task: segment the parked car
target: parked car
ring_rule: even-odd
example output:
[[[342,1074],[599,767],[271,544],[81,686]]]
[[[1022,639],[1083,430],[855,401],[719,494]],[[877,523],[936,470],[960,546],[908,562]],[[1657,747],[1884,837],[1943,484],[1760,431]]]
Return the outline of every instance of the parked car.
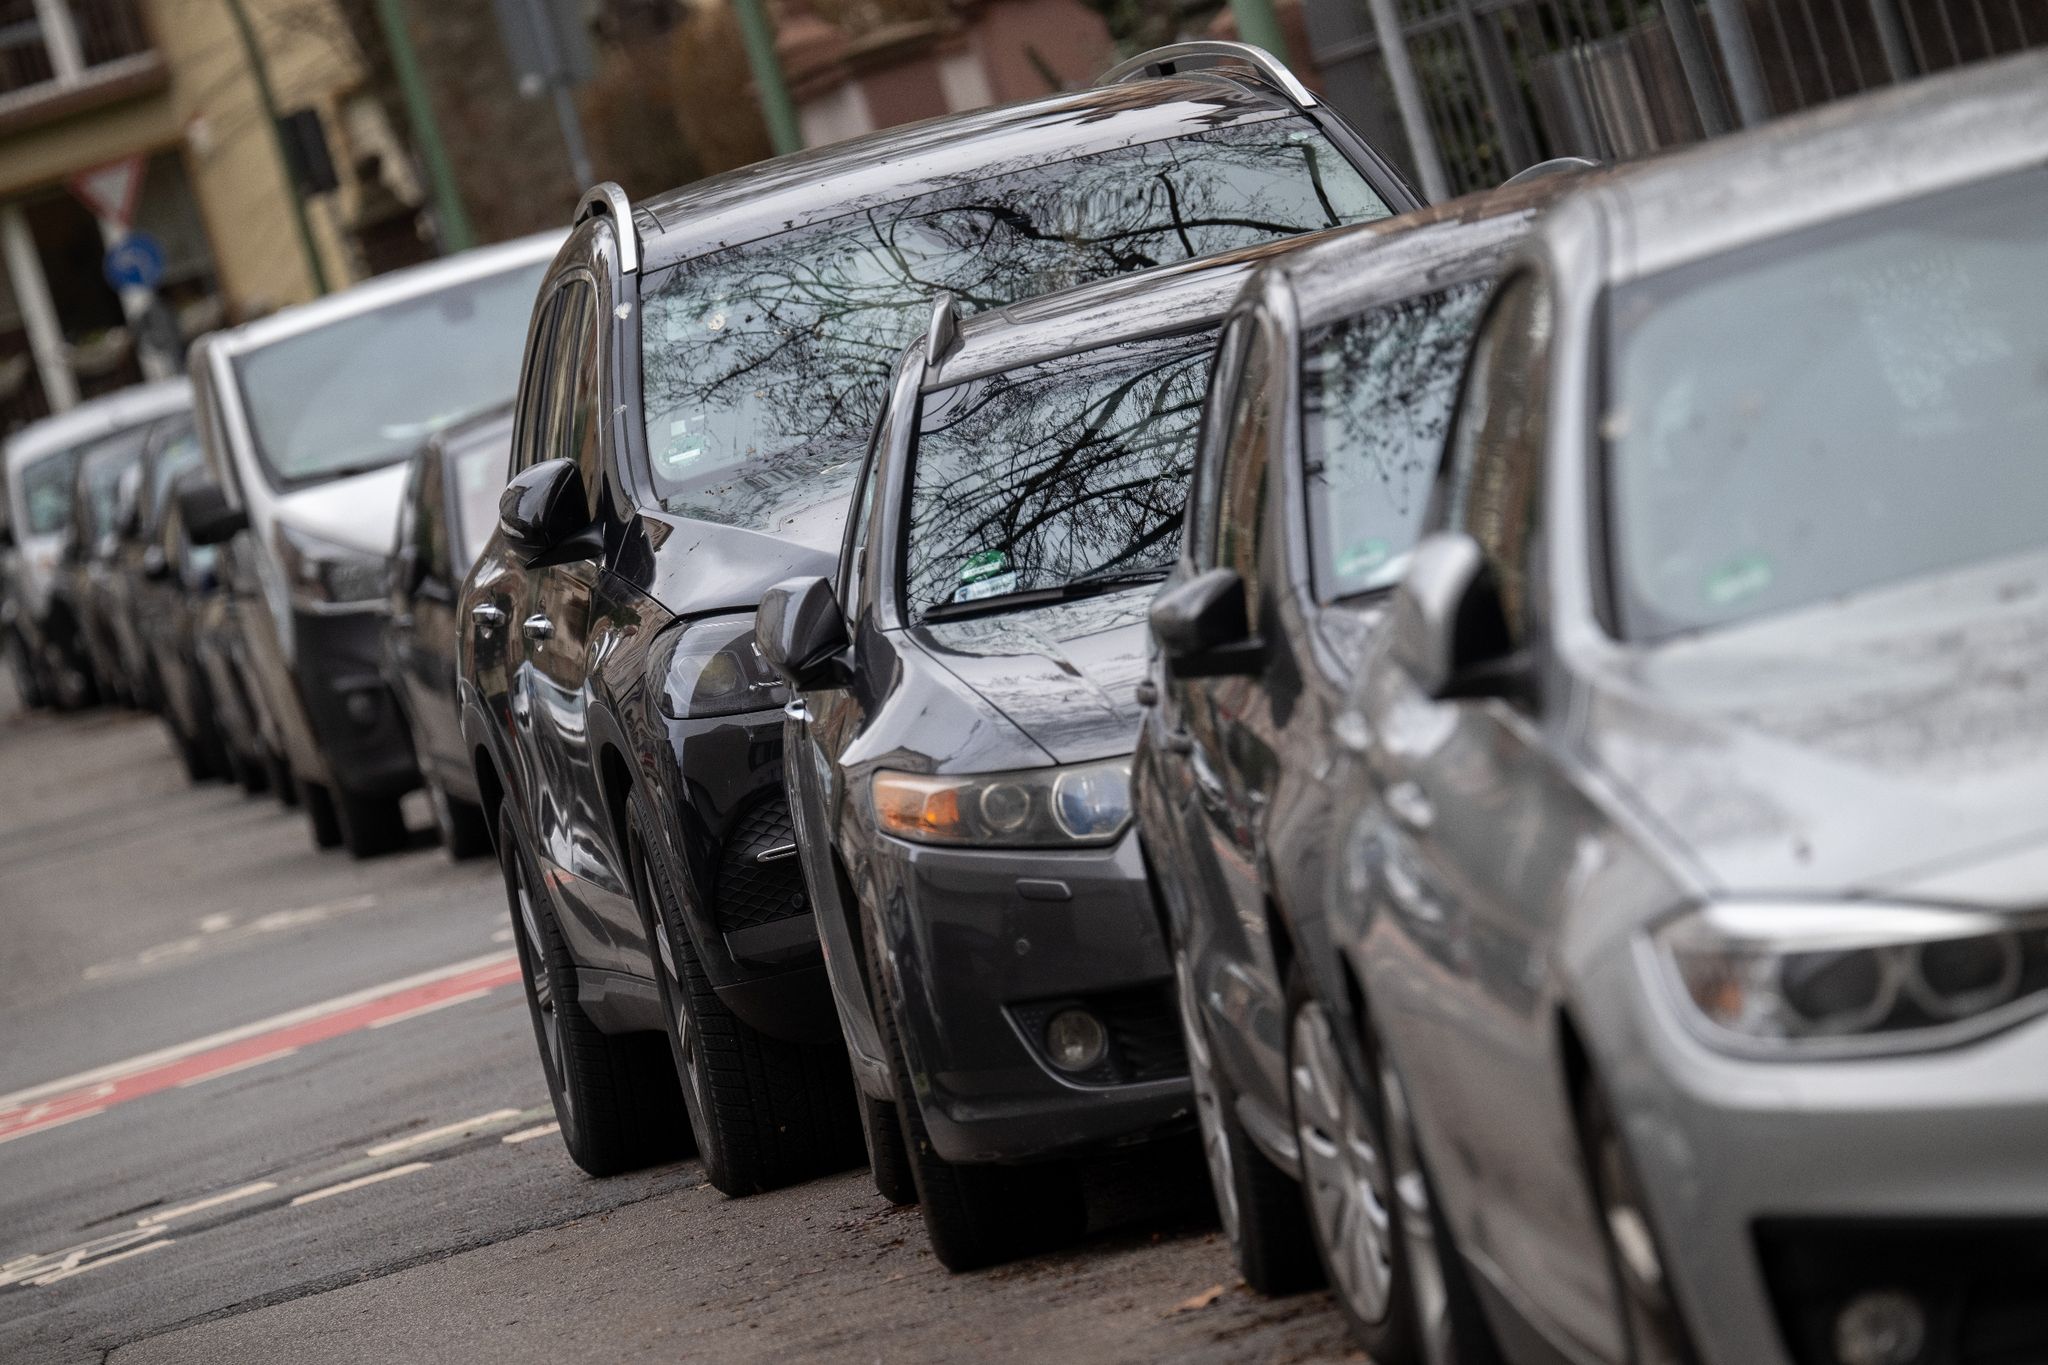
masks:
[[[444,849],[457,860],[490,853],[491,837],[469,752],[463,741],[456,684],[457,596],[463,581],[497,524],[497,506],[507,478],[512,436],[510,405],[448,429],[422,446],[409,461],[394,546],[387,567],[389,617],[384,637],[384,672],[403,712]]]
[[[131,581],[132,625],[159,696],[161,716],[189,778],[195,782],[211,779],[243,780],[244,772],[230,751],[228,733],[200,655],[199,632],[205,599],[219,594],[215,547],[194,545],[186,535],[175,493],[203,477],[203,458],[193,420],[188,414],[164,420],[145,460],[145,498],[136,520],[146,536],[125,566]]]
[[[148,423],[121,430],[80,449],[71,489],[72,507],[59,559],[60,569],[54,591],[56,599],[76,618],[91,668],[103,698],[129,706],[144,706],[149,699],[143,680],[130,671],[119,634],[116,586],[122,515],[135,499],[143,450],[155,425]]]
[[[2041,1289],[2048,1191],[2038,1137],[2048,1119],[2048,952],[2039,681],[2048,656],[2048,485],[2034,475],[2048,422],[2047,55],[1923,81],[1622,172],[1557,207],[1508,269],[1482,320],[1427,522],[1346,725],[1328,916],[1344,994],[1317,997],[1333,1031],[1360,1039],[1356,1133],[1390,1164],[1398,1188],[1386,1254],[1436,1266],[1449,1289],[1432,1330],[1468,1344],[1488,1329],[1519,1359],[1822,1363],[2048,1359]]]
[[[298,806],[298,796],[290,774],[273,745],[274,728],[267,723],[243,659],[242,637],[235,616],[233,584],[243,572],[235,559],[237,543],[199,544],[184,529],[183,496],[209,486],[211,477],[201,470],[178,479],[176,522],[195,552],[189,564],[203,565],[210,559],[212,589],[186,599],[192,612],[192,648],[223,743],[228,769],[247,795],[269,793],[289,809]],[[253,576],[245,576],[245,591],[256,591]]]
[[[923,330],[934,287],[984,309],[1070,285],[1414,207],[1413,195],[1277,63],[1248,49],[1199,45],[1150,57],[1106,87],[900,128],[709,179],[636,207],[610,186],[595,192],[548,279],[530,337],[501,524],[463,590],[463,724],[505,869],[546,1074],[569,1151],[593,1173],[652,1159],[693,1136],[718,1189],[743,1194],[859,1157],[857,1114],[782,790],[782,687],[755,652],[753,612],[770,585],[832,566],[852,484],[897,354]],[[688,1133],[665,1128],[679,1070]],[[1145,63],[1220,68],[1152,78]]]
[[[1416,536],[1475,321],[1502,263],[1572,176],[1559,176],[1463,198],[1291,253],[1262,267],[1230,314],[1211,387],[1200,468],[1172,578],[1150,610],[1157,642],[1143,693],[1150,705],[1134,758],[1135,803],[1148,862],[1167,912],[1178,997],[1205,1148],[1225,1231],[1244,1280],[1265,1293],[1294,1291],[1327,1280],[1374,1359],[1397,1359],[1410,1342],[1393,1263],[1350,1254],[1373,1243],[1355,1232],[1389,1207],[1383,1171],[1331,1124],[1315,1085],[1337,1059],[1309,989],[1324,949],[1327,815],[1338,774],[1326,761],[1348,696]],[[1295,1007],[1319,1052],[1303,1056],[1288,1025]]]
[[[770,589],[759,613],[759,648],[799,695],[788,709],[786,782],[817,929],[861,1096],[878,1189],[897,1202],[919,1201],[935,1255],[954,1271],[1008,1259],[1076,1237],[1086,1218],[1076,1154],[1188,1127],[1189,1091],[1160,921],[1131,824],[1128,785],[1146,607],[1174,557],[1216,327],[1255,264],[1284,243],[1144,273],[960,320],[949,297],[897,371],[845,532],[836,578],[803,577]]]
[[[163,706],[163,685],[149,635],[155,623],[149,615],[162,599],[149,591],[149,570],[162,559],[161,551],[153,555],[150,548],[159,544],[172,484],[179,474],[202,463],[193,416],[187,409],[160,418],[148,431],[135,472],[123,480],[115,515],[116,544],[106,577],[107,615],[124,674],[136,680],[143,704],[154,710]]]
[[[3,461],[9,513],[4,526],[12,546],[10,576],[13,605],[9,651],[23,676],[23,694],[67,709],[91,703],[99,694],[81,624],[69,600],[56,592],[64,540],[70,524],[75,465],[82,450],[109,436],[147,424],[191,403],[190,388],[182,379],[131,388],[90,401],[27,426],[6,439]]]
[[[540,273],[562,238],[546,234],[389,274],[320,301],[206,336],[192,346],[191,362],[211,483],[184,493],[187,531],[203,544],[233,540],[226,579],[240,641],[240,666],[267,732],[265,747],[292,779],[272,785],[299,793],[318,847],[344,846],[357,858],[390,851],[407,839],[399,798],[420,782],[405,725],[381,672],[385,560],[394,537],[406,457],[440,430],[506,401],[517,378],[517,353]]]

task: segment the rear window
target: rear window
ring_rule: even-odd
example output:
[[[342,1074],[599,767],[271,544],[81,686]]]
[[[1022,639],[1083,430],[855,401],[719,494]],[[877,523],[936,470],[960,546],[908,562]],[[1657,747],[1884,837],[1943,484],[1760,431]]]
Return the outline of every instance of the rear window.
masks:
[[[643,391],[649,455],[659,499],[671,513],[774,531],[828,489],[850,484],[898,355],[925,327],[934,294],[950,290],[969,313],[1139,270],[1317,230],[1386,217],[1389,210],[1354,166],[1306,120],[1288,114],[1058,162],[1014,169],[683,263],[649,282],[643,315]]]

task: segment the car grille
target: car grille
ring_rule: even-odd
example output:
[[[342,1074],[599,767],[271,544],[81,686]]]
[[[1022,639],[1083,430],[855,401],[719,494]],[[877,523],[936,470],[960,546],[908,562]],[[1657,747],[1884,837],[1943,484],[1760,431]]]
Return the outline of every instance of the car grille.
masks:
[[[790,813],[784,800],[777,796],[763,799],[743,812],[732,828],[721,857],[713,910],[721,932],[729,933],[808,913],[809,908],[799,858],[791,854],[762,863],[760,855],[794,847],[795,841]]]

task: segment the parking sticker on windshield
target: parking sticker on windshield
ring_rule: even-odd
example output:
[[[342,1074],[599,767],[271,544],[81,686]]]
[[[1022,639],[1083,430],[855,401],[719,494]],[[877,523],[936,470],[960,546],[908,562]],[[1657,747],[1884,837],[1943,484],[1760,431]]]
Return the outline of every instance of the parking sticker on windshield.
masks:
[[[1336,569],[1346,580],[1361,577],[1382,566],[1388,559],[1391,551],[1387,541],[1377,538],[1372,538],[1347,547],[1339,557]]]
[[[1770,563],[1761,556],[1753,555],[1735,561],[1708,577],[1705,586],[1705,595],[1708,603],[1716,607],[1726,607],[1766,590],[1774,580]]]
[[[967,602],[1016,590],[1017,575],[1008,568],[1007,554],[998,550],[987,550],[970,556],[959,572],[959,585],[951,599],[956,602]]]

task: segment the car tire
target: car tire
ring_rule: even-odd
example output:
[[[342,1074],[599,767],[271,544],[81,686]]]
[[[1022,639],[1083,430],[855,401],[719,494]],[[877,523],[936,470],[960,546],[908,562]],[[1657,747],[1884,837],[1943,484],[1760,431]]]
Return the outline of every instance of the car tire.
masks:
[[[173,723],[167,722],[166,727],[170,733],[175,751],[190,782],[195,785],[202,784],[215,776],[215,769],[204,745],[198,740],[188,736]]]
[[[736,1017],[714,991],[685,923],[667,867],[647,839],[647,823],[637,803],[628,812],[628,855],[636,895],[656,951],[655,973],[669,1027],[667,1033],[691,1128],[710,1183],[728,1196],[745,1196],[853,1165],[860,1159],[858,1114],[853,1083],[843,1044],[804,1044],[767,1036]]]
[[[250,758],[229,746],[225,750],[227,766],[233,780],[246,795],[254,796],[268,792],[270,781],[268,770],[260,761]]]
[[[1396,1216],[1405,1267],[1409,1319],[1414,1323],[1417,1353],[1425,1365],[1502,1365],[1503,1358],[1424,1164],[1409,1101],[1397,1071],[1367,1025],[1364,1043],[1370,1064],[1377,1069],[1388,1144],[1388,1158],[1396,1193]]]
[[[392,853],[406,846],[409,836],[399,798],[363,796],[337,787],[333,791],[333,801],[340,826],[343,844],[352,858],[365,859]]]
[[[300,784],[283,758],[274,754],[266,754],[262,761],[267,777],[267,787],[285,808],[298,808],[302,803],[302,792]],[[338,833],[335,842],[321,847],[332,847],[338,845]]]
[[[1407,1256],[1395,1224],[1396,1193],[1385,1134],[1385,1108],[1376,1083],[1365,1093],[1345,1061],[1336,1016],[1309,988],[1298,968],[1288,990],[1287,1069],[1290,1105],[1302,1168],[1302,1190],[1312,1242],[1327,1276],[1331,1292],[1357,1340],[1376,1365],[1410,1365],[1420,1359],[1409,1290]]]
[[[322,783],[304,782],[297,784],[297,791],[308,819],[315,847],[323,850],[341,847],[345,836],[333,791]]]
[[[1222,1227],[1240,1275],[1253,1290],[1273,1297],[1319,1288],[1325,1281],[1322,1265],[1315,1253],[1301,1184],[1271,1162],[1251,1140],[1235,1114],[1235,1091],[1215,1063],[1215,1051],[1195,1001],[1191,962],[1177,932],[1173,944],[1176,994],[1203,1150]]]
[[[952,1273],[966,1272],[1057,1249],[1078,1240],[1086,1230],[1087,1210],[1079,1173],[1072,1162],[1058,1160],[1021,1165],[951,1163],[939,1155],[931,1142],[896,1021],[894,998],[884,976],[875,927],[869,923],[863,935],[876,997],[876,1021],[891,1068],[902,1138],[933,1256]]]
[[[916,1204],[918,1199],[909,1151],[905,1143],[899,1108],[895,1101],[874,1099],[863,1092],[858,1095],[861,1121],[873,1183],[878,1193],[892,1204],[900,1207]]]
[[[484,856],[492,851],[490,828],[483,807],[449,796],[439,783],[429,779],[426,783],[429,800],[441,846],[452,860],[461,861]]]
[[[1578,1117],[1594,1197],[1631,1359],[1637,1365],[1693,1365],[1698,1358],[1676,1306],[1671,1299],[1662,1256],[1646,1210],[1646,1200],[1604,1092],[1597,1080],[1588,1080],[1579,1096]]]
[[[654,1033],[604,1034],[580,1007],[576,966],[516,830],[509,807],[500,807],[497,846],[529,1012],[551,1100],[565,1146],[578,1166],[592,1176],[603,1177],[689,1155],[689,1130],[668,1049]]]

